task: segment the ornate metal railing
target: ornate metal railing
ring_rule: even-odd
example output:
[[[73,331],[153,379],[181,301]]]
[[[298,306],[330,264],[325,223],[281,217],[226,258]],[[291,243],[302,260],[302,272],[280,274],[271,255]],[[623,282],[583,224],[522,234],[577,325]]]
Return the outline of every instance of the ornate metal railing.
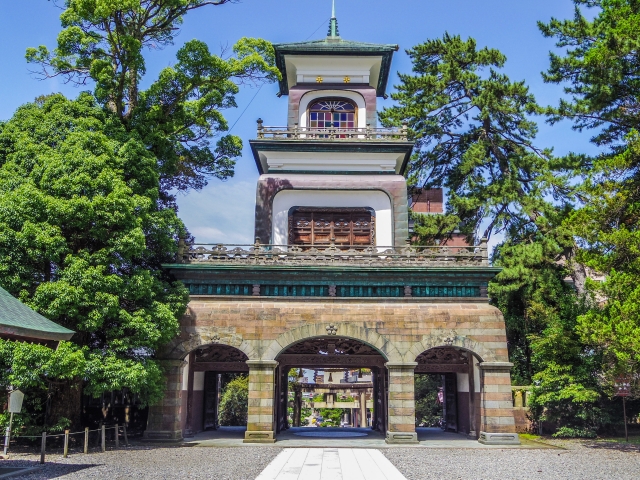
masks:
[[[346,140],[344,141],[363,140],[370,141],[374,140],[385,141],[407,141],[407,125],[403,124],[402,128],[373,128],[368,125],[364,128],[317,128],[299,127],[297,123],[292,127],[273,127],[263,126],[263,122],[260,118],[257,122],[257,138],[279,140],[283,139],[296,140]]]
[[[329,265],[390,267],[399,266],[488,266],[488,251],[486,239],[482,239],[478,246],[418,246],[408,245],[400,247],[382,247],[378,246],[339,248],[334,245],[312,246],[288,245],[271,245],[256,243],[251,245],[198,244],[188,245],[181,238],[178,248],[177,263],[194,264],[202,263],[218,265],[240,264],[253,265],[295,265],[324,266]]]

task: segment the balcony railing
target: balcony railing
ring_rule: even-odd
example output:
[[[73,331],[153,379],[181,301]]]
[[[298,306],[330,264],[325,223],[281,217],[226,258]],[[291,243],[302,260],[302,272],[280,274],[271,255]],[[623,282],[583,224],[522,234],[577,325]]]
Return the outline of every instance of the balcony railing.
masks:
[[[181,239],[178,247],[177,262],[185,264],[232,265],[281,265],[286,266],[305,265],[310,267],[319,266],[359,266],[390,267],[404,266],[411,267],[429,267],[488,266],[488,251],[486,238],[477,246],[422,246],[382,247],[378,246],[339,248],[334,245],[313,245],[309,246],[291,245],[271,245],[256,243],[252,245],[239,245],[205,244],[188,245]]]
[[[402,128],[375,128],[368,126],[364,128],[317,128],[299,127],[297,123],[292,127],[275,127],[263,126],[263,122],[260,118],[257,122],[257,139],[288,140],[331,140],[356,141],[360,140],[367,141],[408,141],[407,124],[403,124]]]

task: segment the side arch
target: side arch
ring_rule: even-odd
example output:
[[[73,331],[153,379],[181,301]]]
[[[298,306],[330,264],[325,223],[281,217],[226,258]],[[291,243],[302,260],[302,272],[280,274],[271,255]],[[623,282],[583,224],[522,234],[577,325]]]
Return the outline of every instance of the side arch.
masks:
[[[214,345],[224,345],[233,347],[243,352],[247,356],[249,360],[257,360],[261,358],[253,344],[243,339],[241,335],[222,331],[214,327],[210,328],[197,328],[189,333],[187,338],[180,338],[174,345],[170,345],[165,351],[166,353],[161,357],[168,359],[182,360],[191,352],[198,348]]]
[[[337,337],[345,338],[349,338],[361,341],[375,348],[385,357],[388,362],[402,362],[402,356],[395,345],[385,337],[374,330],[349,323],[318,323],[304,325],[287,331],[282,334],[267,347],[262,357],[262,360],[275,360],[280,353],[292,345],[303,340],[311,338],[326,337],[328,334],[328,328],[335,327]]]
[[[479,357],[481,362],[496,361],[495,356],[492,352],[484,347],[483,344],[463,335],[459,335],[454,332],[444,332],[423,336],[422,340],[415,342],[405,354],[404,359],[405,362],[414,362],[417,357],[422,353],[427,350],[438,347],[457,347],[470,352]]]

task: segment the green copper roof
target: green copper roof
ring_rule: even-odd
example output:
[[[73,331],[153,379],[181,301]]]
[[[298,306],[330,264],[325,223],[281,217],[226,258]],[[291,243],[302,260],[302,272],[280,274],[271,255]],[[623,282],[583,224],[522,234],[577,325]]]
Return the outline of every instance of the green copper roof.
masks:
[[[55,340],[67,340],[71,338],[75,332],[59,325],[49,320],[25,305],[6,291],[0,287],[0,336],[9,335],[16,337],[26,337],[32,339]]]
[[[285,62],[285,55],[295,55],[358,56],[382,56],[382,61],[378,84],[376,88],[377,96],[383,96],[386,90],[393,54],[399,47],[395,44],[375,44],[345,40],[337,36],[330,36],[320,40],[274,44],[276,56],[276,64],[282,74],[282,79],[279,83],[280,94],[285,95],[289,93],[286,67]],[[337,35],[337,22],[334,29]]]

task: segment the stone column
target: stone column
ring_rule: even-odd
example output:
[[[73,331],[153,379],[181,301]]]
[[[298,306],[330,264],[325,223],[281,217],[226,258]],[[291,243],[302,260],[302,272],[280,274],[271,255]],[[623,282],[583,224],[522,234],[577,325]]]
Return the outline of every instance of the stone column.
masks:
[[[274,361],[249,360],[246,362],[249,367],[248,417],[247,431],[245,433],[244,443],[275,443],[274,397],[275,393],[274,372],[279,362]]]
[[[520,444],[518,436],[516,432],[513,411],[513,405],[510,375],[510,370],[513,364],[508,362],[484,362],[478,364],[481,374],[481,404],[480,408],[481,422],[481,430],[478,441],[483,444],[500,445],[516,445]]]
[[[385,364],[389,372],[388,401],[388,427],[386,437],[386,443],[398,443],[413,444],[418,443],[415,427],[414,370],[417,364],[414,362],[406,363],[392,363],[390,362]]]
[[[187,364],[182,360],[160,360],[159,362],[165,373],[166,381],[164,395],[162,399],[156,404],[149,407],[147,427],[144,433],[144,439],[151,441],[166,442],[178,442],[183,440],[181,420],[182,384],[183,367]]]

